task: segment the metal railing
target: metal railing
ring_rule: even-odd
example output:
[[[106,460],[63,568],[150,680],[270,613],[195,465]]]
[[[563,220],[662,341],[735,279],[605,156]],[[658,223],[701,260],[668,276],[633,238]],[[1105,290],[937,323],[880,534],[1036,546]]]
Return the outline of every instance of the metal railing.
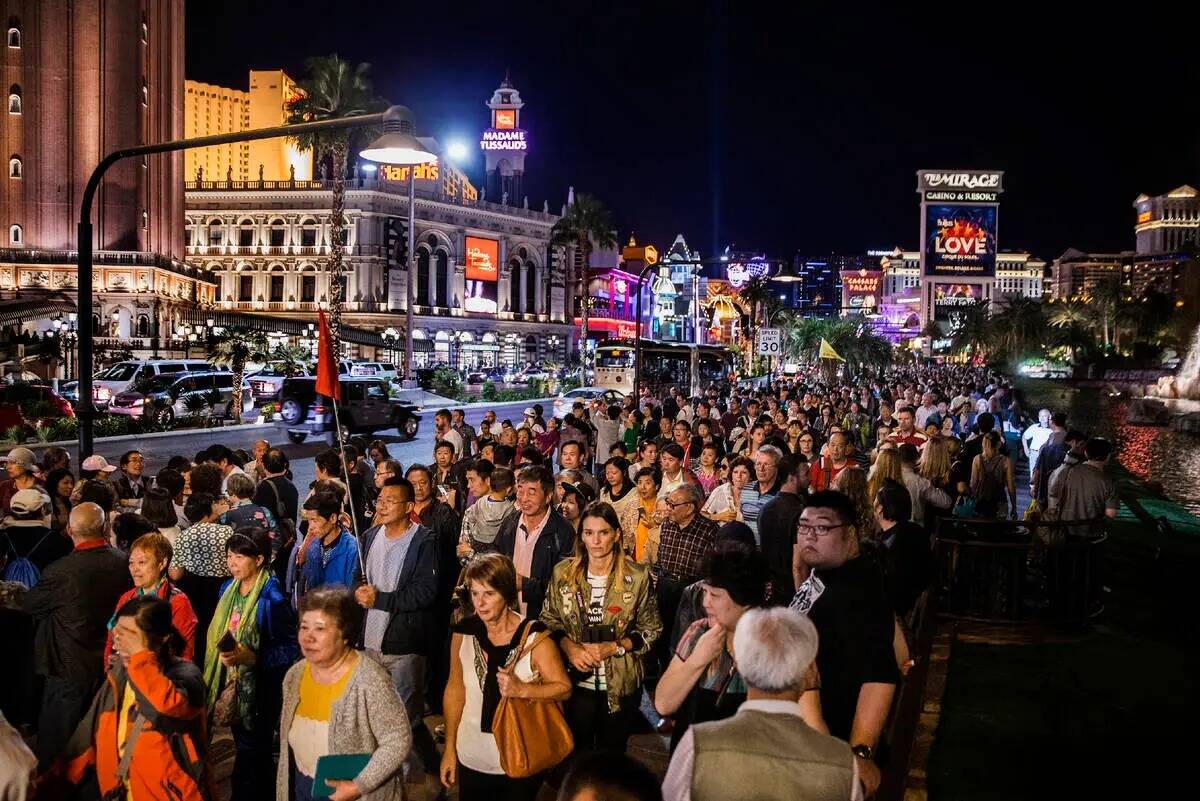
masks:
[[[1103,546],[1107,539],[1105,519],[1082,521],[1016,521],[943,517],[935,522],[934,535],[939,613],[944,617],[995,623],[1051,623],[1071,626],[1082,625],[1103,611],[1102,565]]]
[[[98,250],[93,252],[93,263],[98,265],[121,266],[154,266],[186,276],[203,278],[210,281],[208,274],[191,265],[151,252]],[[56,250],[0,248],[0,260],[20,264],[69,264],[78,262],[78,250]]]

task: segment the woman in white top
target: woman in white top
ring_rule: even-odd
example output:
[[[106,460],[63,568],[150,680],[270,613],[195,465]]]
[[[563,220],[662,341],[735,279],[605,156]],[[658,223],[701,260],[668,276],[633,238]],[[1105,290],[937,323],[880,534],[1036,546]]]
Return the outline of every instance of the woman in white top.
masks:
[[[749,483],[754,474],[753,462],[744,457],[737,457],[732,460],[729,473],[730,481],[717,487],[712,493],[701,510],[701,514],[714,521],[722,523],[736,520],[743,522],[740,497],[742,489]]]
[[[461,582],[469,591],[462,600],[467,616],[453,628],[450,675],[444,695],[446,746],[441,765],[441,782],[448,789],[457,783],[461,801],[533,801],[542,785],[542,775],[518,779],[508,777],[503,772],[491,724],[501,697],[523,698],[543,702],[559,702],[571,695],[570,683],[557,649],[540,621],[524,619],[518,612],[516,574],[512,560],[500,554],[483,554],[468,563]],[[524,651],[512,666],[526,632],[529,636]]]

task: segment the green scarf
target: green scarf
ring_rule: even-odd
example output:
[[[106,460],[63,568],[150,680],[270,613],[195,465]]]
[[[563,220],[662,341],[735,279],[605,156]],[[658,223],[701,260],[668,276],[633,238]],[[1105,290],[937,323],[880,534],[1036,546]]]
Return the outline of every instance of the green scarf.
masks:
[[[219,658],[220,653],[217,646],[227,630],[235,602],[240,592],[240,580],[233,580],[220,599],[207,632],[205,662],[203,675],[207,691],[207,709],[210,717],[222,689],[223,679],[236,681],[240,716],[243,728],[251,728],[253,717],[256,671],[231,668],[227,677]],[[262,591],[270,576],[269,572],[264,569],[259,571],[252,589],[243,602],[238,630],[232,633],[239,644],[257,653],[259,644],[256,608]]]

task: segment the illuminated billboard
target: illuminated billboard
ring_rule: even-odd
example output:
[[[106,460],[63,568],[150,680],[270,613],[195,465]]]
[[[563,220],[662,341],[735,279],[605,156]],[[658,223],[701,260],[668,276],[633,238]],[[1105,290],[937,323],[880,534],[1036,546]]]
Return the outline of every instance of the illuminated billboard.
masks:
[[[495,121],[494,128],[503,130],[512,130],[516,128],[516,113],[515,109],[497,109],[495,112]]]
[[[928,276],[991,277],[995,274],[998,208],[994,206],[964,206],[926,205],[924,256],[924,273]]]
[[[481,149],[487,151],[527,151],[526,131],[518,129],[489,129],[484,131],[480,143]]]
[[[852,311],[857,311],[868,314],[873,314],[877,312],[880,301],[883,275],[881,271],[867,270],[863,269],[855,271],[842,271],[840,275],[845,295],[846,305]]]
[[[499,254],[499,244],[497,240],[474,237],[465,237],[465,277],[463,307],[467,312],[486,313],[493,314],[497,312],[498,293],[497,289]]]
[[[732,262],[727,265],[727,279],[733,287],[739,289],[755,277],[765,277],[770,271],[771,264],[762,257],[755,257],[745,262]]]

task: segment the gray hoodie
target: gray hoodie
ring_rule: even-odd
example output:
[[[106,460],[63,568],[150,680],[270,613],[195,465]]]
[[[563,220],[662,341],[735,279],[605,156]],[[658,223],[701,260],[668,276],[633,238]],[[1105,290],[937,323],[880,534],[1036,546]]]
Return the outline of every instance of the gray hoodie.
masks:
[[[503,518],[514,508],[513,500],[493,501],[490,496],[485,496],[474,503],[464,514],[460,542],[470,544],[476,553],[487,553],[496,551],[494,544]]]

